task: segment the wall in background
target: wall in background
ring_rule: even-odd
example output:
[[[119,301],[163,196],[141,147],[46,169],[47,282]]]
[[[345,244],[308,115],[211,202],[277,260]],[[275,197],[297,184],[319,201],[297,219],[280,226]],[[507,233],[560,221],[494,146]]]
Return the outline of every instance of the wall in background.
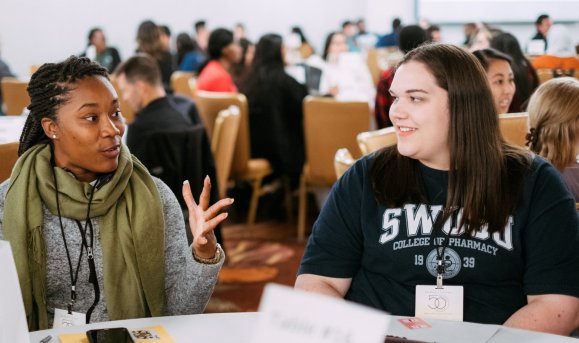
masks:
[[[300,25],[315,46],[322,46],[325,36],[329,31],[339,29],[342,21],[348,18],[356,19],[364,16],[364,1],[342,0],[317,0],[313,2],[306,0],[277,1],[265,0],[245,0],[241,1],[225,0],[198,1],[184,0],[143,1],[111,0],[89,1],[85,0],[4,0],[0,1],[0,54],[18,76],[28,77],[29,65],[61,60],[72,54],[77,54],[85,50],[88,31],[95,26],[102,27],[110,45],[118,48],[122,58],[128,58],[136,48],[135,40],[137,28],[140,22],[150,18],[158,24],[167,24],[174,34],[184,31],[192,33],[194,21],[201,19],[206,19],[210,28],[225,27],[232,28],[239,21],[246,25],[250,39],[256,40],[264,33],[275,32],[284,35],[288,33],[292,25]]]
[[[417,4],[417,12],[419,17],[428,17],[430,20],[442,23],[463,23],[466,21],[471,21],[519,23],[526,23],[537,18],[540,14],[547,13],[552,17],[560,21],[577,21],[579,18],[579,0],[416,0]]]
[[[339,29],[342,22],[346,19],[366,18],[369,31],[384,34],[391,31],[391,22],[394,17],[400,17],[404,24],[415,23],[421,0],[317,0],[313,1],[301,0],[282,1],[260,0],[214,0],[210,1],[168,0],[161,1],[145,0],[137,2],[125,0],[102,0],[98,1],[76,0],[1,0],[0,5],[0,54],[18,76],[27,78],[30,64],[39,64],[49,61],[59,61],[72,54],[77,54],[85,50],[88,30],[96,25],[103,28],[110,44],[118,48],[123,59],[129,57],[136,48],[135,39],[137,27],[142,20],[151,19],[158,23],[169,25],[174,34],[184,31],[192,33],[194,20],[206,19],[210,28],[223,26],[231,28],[238,22],[242,22],[247,26],[249,38],[255,41],[264,33],[274,32],[286,35],[292,25],[301,25],[312,44],[320,51],[327,32]],[[497,23],[498,28],[514,33],[523,44],[534,32],[533,17],[526,22]],[[458,23],[441,25],[444,42],[459,44],[463,41],[462,25]],[[558,13],[561,2],[577,3],[579,0],[559,0],[555,1],[519,0],[522,5],[541,2],[545,13]],[[577,18],[566,23],[574,36],[574,41],[579,43],[579,12]],[[494,6],[487,6],[480,15],[484,19],[495,14],[502,6],[493,0]],[[452,0],[459,3],[480,3],[487,0]],[[451,0],[445,0],[444,9],[453,10],[448,4]]]

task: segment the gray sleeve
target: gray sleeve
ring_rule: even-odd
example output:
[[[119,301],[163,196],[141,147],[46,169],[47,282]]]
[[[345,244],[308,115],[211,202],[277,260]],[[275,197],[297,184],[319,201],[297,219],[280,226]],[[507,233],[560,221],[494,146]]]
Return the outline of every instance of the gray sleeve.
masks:
[[[217,281],[218,274],[224,261],[224,255],[217,264],[210,265],[198,263],[193,259],[191,247],[187,244],[186,229],[181,208],[175,196],[166,184],[159,179],[154,178],[161,197],[163,208],[165,227],[165,285],[167,304],[167,315],[181,315],[203,313]]]
[[[0,240],[4,240],[3,233],[3,223],[4,209],[5,199],[9,184],[9,179],[1,183],[0,184]]]

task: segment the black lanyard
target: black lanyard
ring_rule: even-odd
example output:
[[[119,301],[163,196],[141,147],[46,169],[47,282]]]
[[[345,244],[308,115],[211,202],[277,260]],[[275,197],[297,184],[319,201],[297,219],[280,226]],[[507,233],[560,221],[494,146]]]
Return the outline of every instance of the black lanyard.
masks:
[[[86,314],[86,324],[90,323],[90,318],[94,310],[100,299],[100,292],[94,259],[93,251],[94,247],[94,232],[90,216],[90,208],[93,198],[93,196],[99,183],[100,179],[97,179],[95,183],[93,184],[87,208],[85,229],[77,219],[76,222],[80,232],[82,240],[78,262],[75,270],[73,273],[73,267],[67,243],[59,205],[59,194],[56,174],[53,168],[53,174],[55,185],[55,192],[57,209],[61,231],[68,262],[71,282],[71,299],[67,306],[68,314],[72,314],[73,308],[76,301],[76,286],[78,279],[78,274],[80,269],[80,265],[84,249],[87,250],[89,269],[89,283],[92,283],[95,293],[95,300],[89,309]],[[87,225],[90,230],[90,246],[88,245],[86,237]]]
[[[449,244],[450,240],[450,235],[452,231],[452,227],[449,231],[448,235],[446,235],[443,241],[441,246],[438,246],[437,240],[439,232],[443,232],[442,228],[444,224],[443,220],[445,212],[452,211],[452,220],[458,226],[457,219],[458,215],[457,214],[458,207],[452,207],[448,210],[443,208],[442,212],[437,217],[436,221],[433,222],[432,241],[434,244],[436,250],[437,262],[436,268],[437,276],[437,288],[442,288],[443,275],[446,271],[446,267],[444,263],[444,255],[445,251]],[[432,222],[432,213],[430,205],[431,204],[427,204],[427,208]]]

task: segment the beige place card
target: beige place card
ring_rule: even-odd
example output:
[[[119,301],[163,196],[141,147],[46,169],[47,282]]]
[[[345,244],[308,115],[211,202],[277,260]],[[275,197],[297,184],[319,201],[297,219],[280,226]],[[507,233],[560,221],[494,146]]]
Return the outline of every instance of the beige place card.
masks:
[[[297,290],[289,287],[273,284],[267,284],[262,297],[259,310],[261,314],[253,335],[252,343],[292,343],[296,342],[305,343],[337,342],[344,343],[383,343],[391,317],[384,312],[343,300]]]
[[[433,285],[416,285],[415,317],[426,318],[439,319],[459,321],[463,320],[463,286],[444,286],[440,289]]]

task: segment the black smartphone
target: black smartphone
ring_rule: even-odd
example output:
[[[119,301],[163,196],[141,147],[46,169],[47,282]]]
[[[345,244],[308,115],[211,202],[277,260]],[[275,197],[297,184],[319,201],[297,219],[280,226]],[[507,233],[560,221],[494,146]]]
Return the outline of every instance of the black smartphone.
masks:
[[[111,328],[90,330],[86,332],[87,337],[89,343],[132,343],[133,341],[127,329],[118,327],[120,328]]]

